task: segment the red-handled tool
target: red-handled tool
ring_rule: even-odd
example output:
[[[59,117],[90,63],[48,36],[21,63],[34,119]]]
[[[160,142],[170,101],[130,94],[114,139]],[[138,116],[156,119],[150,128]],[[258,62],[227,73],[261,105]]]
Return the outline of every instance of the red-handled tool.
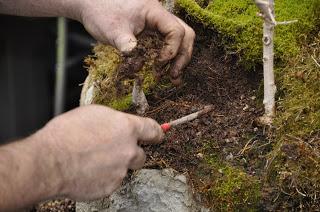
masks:
[[[193,120],[204,114],[205,114],[213,110],[213,106],[211,105],[207,105],[209,106],[205,106],[204,109],[203,109],[199,111],[183,117],[175,120],[173,121],[168,122],[170,123],[165,123],[161,125],[162,130],[166,133],[167,132],[173,127],[177,126],[177,125],[185,123]]]

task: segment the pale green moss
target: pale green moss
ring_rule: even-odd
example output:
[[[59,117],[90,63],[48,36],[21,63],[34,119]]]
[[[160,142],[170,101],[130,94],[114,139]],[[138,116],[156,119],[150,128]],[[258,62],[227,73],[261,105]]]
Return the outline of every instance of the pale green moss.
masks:
[[[105,45],[99,44],[94,47],[93,51],[93,55],[88,57],[85,61],[88,67],[90,78],[89,84],[94,84],[96,90],[94,96],[93,103],[105,105],[113,108],[119,110],[125,110],[129,108],[132,102],[132,96],[131,94],[134,81],[127,79],[117,83],[116,77],[116,73],[118,66],[122,63],[122,59],[119,52],[115,48]],[[143,87],[144,91],[147,93],[150,88],[154,86],[156,82],[153,75],[153,69],[154,59],[148,58],[149,59],[145,64],[139,74],[144,80]],[[121,88],[121,93],[117,92],[117,86]]]
[[[91,75],[91,79],[93,82],[102,81],[106,78],[111,78],[113,74],[116,70],[121,61],[121,58],[119,52],[114,48],[110,46],[106,45],[99,44],[94,47],[93,51],[94,55],[90,56],[85,59],[85,63],[87,64],[89,73]]]
[[[132,95],[130,94],[128,95],[113,101],[108,104],[108,106],[109,106],[114,109],[122,111],[128,109],[132,103]]]

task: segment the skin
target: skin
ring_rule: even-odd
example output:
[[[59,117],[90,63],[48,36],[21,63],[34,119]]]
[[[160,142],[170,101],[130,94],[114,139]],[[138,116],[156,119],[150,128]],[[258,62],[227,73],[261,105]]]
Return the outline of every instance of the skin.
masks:
[[[183,68],[187,65],[191,58],[192,54],[195,32],[179,18],[166,11],[157,0],[58,0],[0,0],[0,13],[14,15],[46,17],[64,16],[81,22],[90,34],[97,40],[103,43],[112,45],[121,51],[126,52],[131,50],[136,46],[137,42],[135,35],[139,34],[144,28],[154,29],[160,31],[165,37],[166,44],[161,53],[160,60],[165,61],[174,60],[174,64],[170,70],[170,75],[173,83],[177,85],[181,84],[181,77]]]
[[[146,157],[144,151],[138,144],[153,144],[161,142],[163,135],[162,130],[158,123],[153,120],[124,113],[99,105],[91,105],[75,109],[53,119],[43,128],[33,135],[25,139],[0,147],[0,211],[7,211],[21,209],[38,202],[56,197],[67,197],[77,200],[90,200],[111,194],[119,186],[126,175],[128,169],[140,169],[144,164]]]
[[[111,194],[120,185],[128,170],[141,168],[145,161],[145,154],[139,143],[152,144],[161,142],[163,135],[160,125],[156,121],[119,112],[103,106],[92,105],[78,108],[56,117],[36,133],[22,140],[0,147],[0,211],[18,210],[47,199],[64,196],[77,200],[90,200]],[[160,60],[164,61],[175,60],[170,72],[173,83],[177,84],[181,82],[182,69],[186,66],[191,57],[195,32],[181,20],[166,11],[157,0],[17,0],[0,0],[0,13],[14,15],[41,17],[51,17],[62,16],[76,20],[82,23],[89,33],[100,42],[110,44],[124,52],[132,50],[137,45],[136,36],[145,28],[159,30],[165,37],[165,46],[162,50]]]

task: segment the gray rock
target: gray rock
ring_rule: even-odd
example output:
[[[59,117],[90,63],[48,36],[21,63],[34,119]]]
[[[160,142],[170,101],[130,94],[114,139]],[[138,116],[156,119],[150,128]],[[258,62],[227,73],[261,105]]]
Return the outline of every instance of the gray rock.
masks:
[[[109,197],[96,201],[88,203],[76,203],[76,210],[80,212],[114,212],[118,211],[127,212],[183,212],[206,211],[208,210],[199,207],[192,198],[192,192],[190,186],[188,186],[186,176],[178,173],[172,169],[157,170],[143,169],[136,172],[130,181]]]

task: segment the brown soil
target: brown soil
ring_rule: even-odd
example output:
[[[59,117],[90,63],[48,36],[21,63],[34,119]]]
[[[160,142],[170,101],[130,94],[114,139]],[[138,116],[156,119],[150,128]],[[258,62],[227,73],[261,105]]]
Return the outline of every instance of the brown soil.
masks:
[[[154,118],[160,123],[166,122],[189,114],[197,111],[208,105],[214,105],[214,111],[188,124],[179,126],[167,134],[165,140],[162,145],[146,147],[149,154],[148,166],[153,166],[152,164],[160,161],[165,162],[164,166],[172,166],[180,171],[187,171],[195,167],[197,163],[197,159],[196,154],[200,152],[204,145],[208,142],[214,143],[218,155],[222,158],[224,158],[231,153],[236,156],[234,164],[239,165],[242,158],[238,153],[244,146],[249,137],[263,138],[261,132],[254,124],[254,120],[262,114],[261,108],[257,109],[256,91],[259,86],[259,77],[249,73],[238,67],[234,59],[226,56],[217,45],[216,38],[208,36],[209,32],[200,29],[197,33],[197,38],[194,49],[194,53],[192,61],[185,70],[184,84],[180,88],[173,87],[163,90],[158,90],[148,97],[148,101],[151,107],[146,116]],[[253,165],[247,164],[246,169],[254,174]]]
[[[192,61],[185,70],[184,84],[180,88],[172,87],[165,89],[157,89],[150,95],[146,97],[151,107],[146,116],[151,117],[161,123],[176,119],[202,109],[207,105],[214,105],[214,111],[189,123],[179,126],[167,133],[165,140],[162,144],[155,146],[146,146],[147,158],[146,168],[160,168],[171,167],[190,176],[191,181],[195,188],[199,192],[207,186],[205,180],[198,177],[196,173],[210,171],[203,167],[203,155],[210,153],[215,155],[221,160],[241,169],[254,176],[261,177],[264,169],[266,154],[271,146],[266,140],[262,129],[256,126],[254,122],[262,113],[262,108],[257,106],[256,94],[259,87],[261,77],[255,73],[249,73],[238,66],[232,55],[227,56],[218,44],[215,32],[200,27],[196,28],[197,37]],[[210,207],[210,202],[205,201]]]
[[[137,37],[138,43],[135,49],[128,53],[122,53],[121,55],[122,61],[114,74],[114,79],[117,92],[118,95],[123,95],[123,93],[130,93],[131,91],[126,90],[123,85],[123,81],[127,79],[138,79],[139,83],[142,84],[144,79],[138,73],[143,67],[147,63],[149,63],[159,57],[160,51],[164,44],[162,37],[158,32],[147,30],[145,30]],[[161,75],[161,68],[166,65],[160,62],[158,62],[152,66],[155,75]]]
[[[237,59],[230,55],[226,56],[218,42],[215,32],[199,27],[195,27],[197,35],[192,60],[184,72],[184,82],[180,87],[160,88],[154,88],[147,97],[150,107],[145,116],[153,118],[162,123],[184,116],[202,109],[207,105],[214,105],[213,111],[189,123],[179,126],[167,133],[164,143],[154,146],[146,146],[147,160],[145,168],[160,168],[171,167],[181,172],[188,174],[195,190],[200,191],[206,187],[206,182],[199,178],[195,173],[199,171],[206,172],[205,168],[201,165],[203,161],[203,155],[210,151],[220,159],[247,172],[248,174],[260,177],[264,169],[266,154],[270,148],[270,144],[264,139],[263,130],[254,125],[254,120],[262,114],[261,107],[257,108],[256,91],[259,87],[261,76],[255,73],[250,73],[240,68],[236,63]],[[128,64],[120,68],[118,73],[122,73],[124,69],[130,69],[133,75],[128,77],[134,77],[136,68],[141,66],[142,60],[134,55],[127,55]],[[142,48],[136,51],[139,56],[144,55],[146,51]],[[42,210],[40,206],[37,211],[56,211],[50,209]],[[127,111],[134,113],[134,107]],[[160,48],[155,48],[156,55]],[[210,205],[209,201],[202,201]]]
[[[58,199],[60,200],[56,200],[45,202],[40,204],[34,209],[31,211],[38,212],[75,212],[75,202],[69,199]]]

